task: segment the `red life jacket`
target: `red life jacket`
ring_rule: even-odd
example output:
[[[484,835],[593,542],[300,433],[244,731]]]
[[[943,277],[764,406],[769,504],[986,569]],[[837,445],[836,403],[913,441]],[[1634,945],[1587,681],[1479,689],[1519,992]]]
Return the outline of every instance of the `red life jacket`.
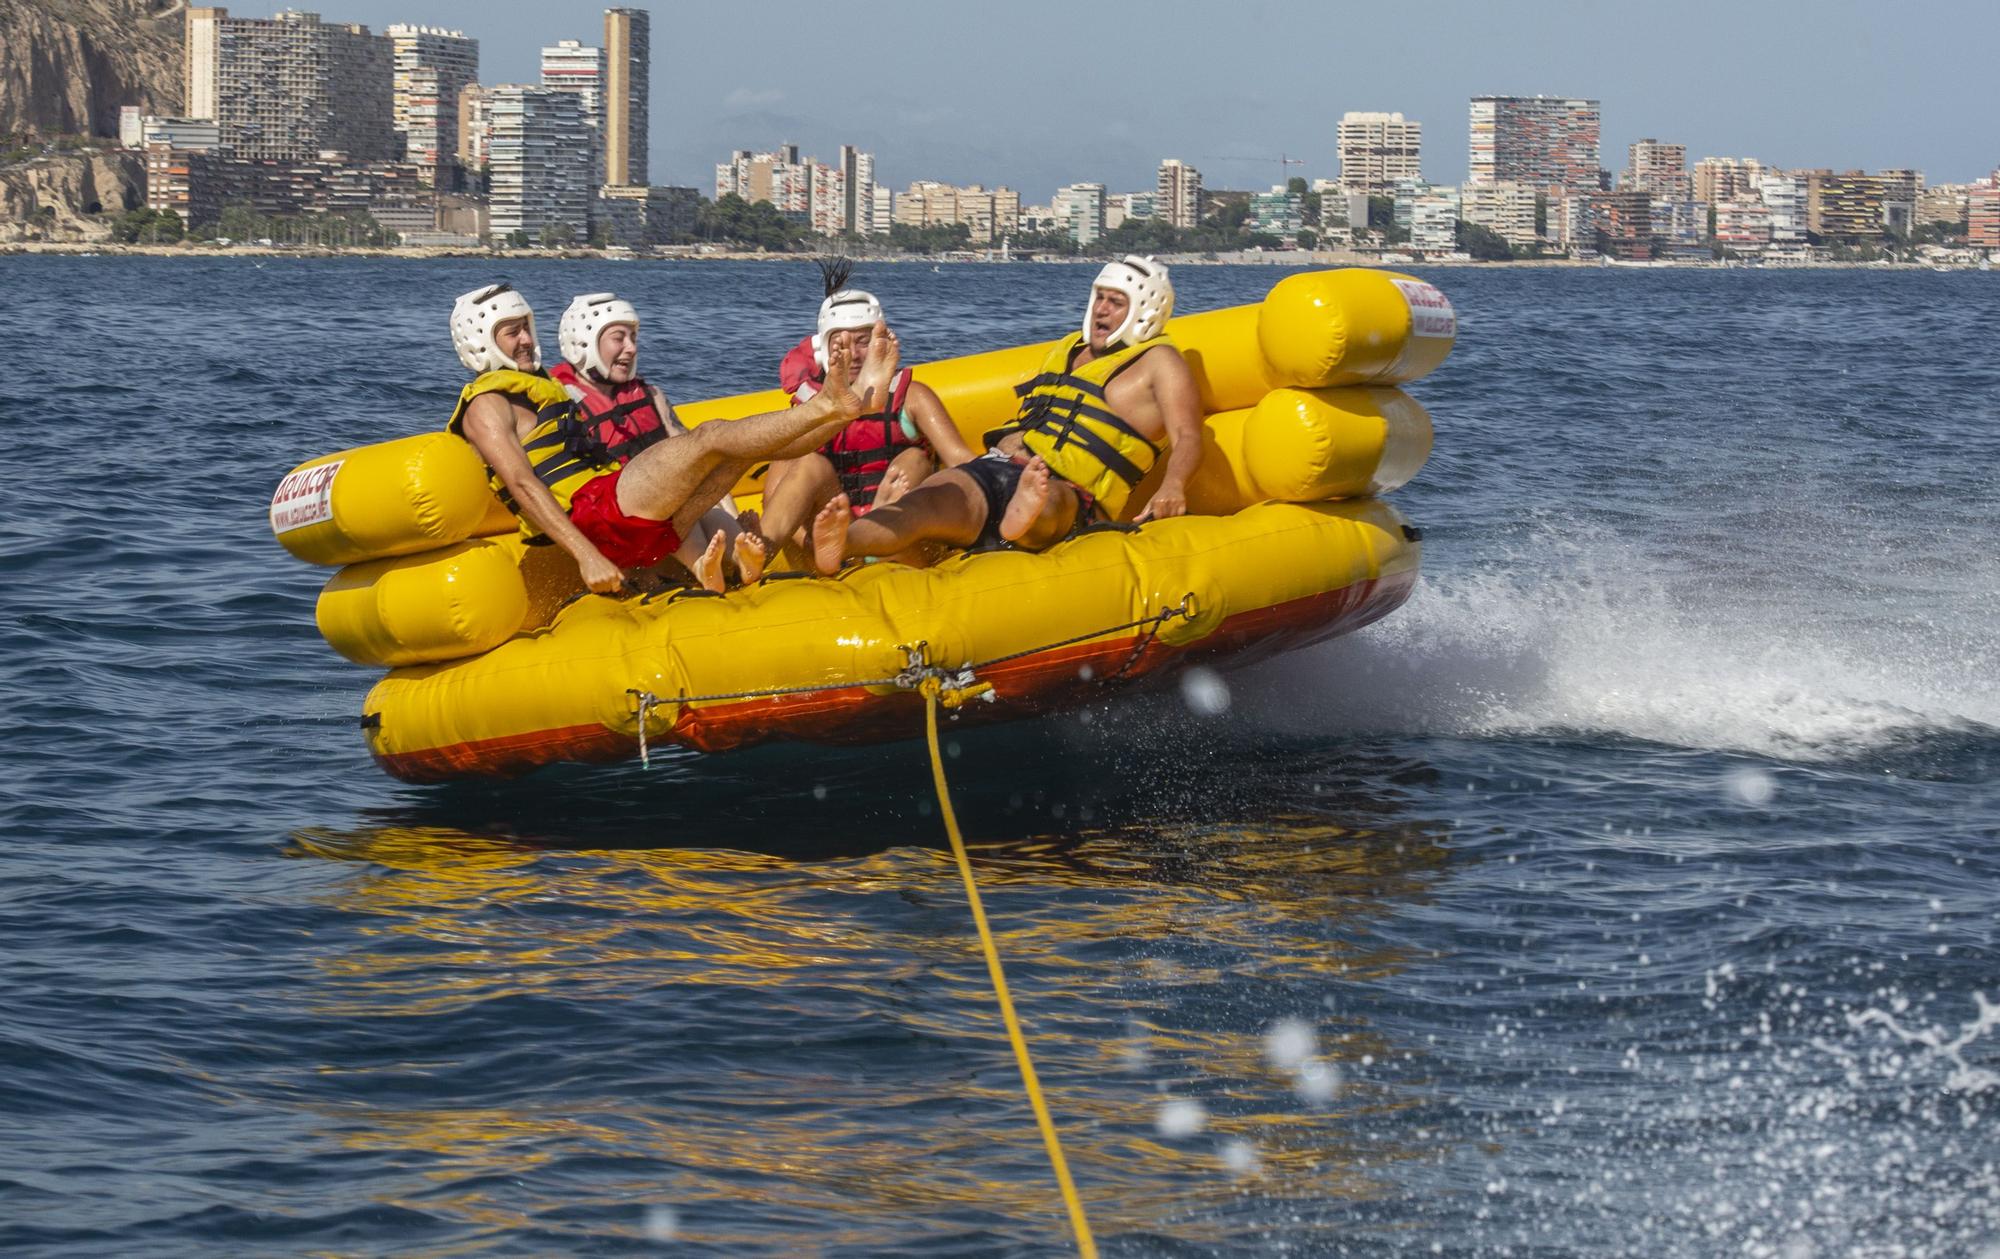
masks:
[[[548,375],[571,391],[581,414],[569,437],[572,445],[587,447],[589,453],[607,456],[622,465],[643,450],[670,435],[666,422],[653,404],[651,388],[640,378],[610,389],[585,380],[571,364],[559,361],[548,369]]]
[[[886,409],[854,419],[820,450],[831,462],[858,515],[866,512],[892,460],[905,449],[930,447],[920,432],[913,438],[904,430],[902,413],[912,379],[910,369],[903,369],[894,377]],[[819,366],[810,335],[788,352],[780,366],[781,385],[791,394],[793,405],[809,401],[824,386],[824,371]]]

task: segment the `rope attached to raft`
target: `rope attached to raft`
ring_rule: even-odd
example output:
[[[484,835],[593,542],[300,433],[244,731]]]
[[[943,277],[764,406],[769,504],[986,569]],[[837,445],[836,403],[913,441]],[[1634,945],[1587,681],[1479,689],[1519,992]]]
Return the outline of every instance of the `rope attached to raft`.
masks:
[[[1147,631],[1111,679],[1123,675],[1168,622],[1177,619],[1193,620],[1198,610],[1192,591],[1177,604],[1140,619],[950,670],[928,663],[926,642],[903,646],[908,666],[895,677],[696,696],[681,695],[666,701],[638,687],[628,691],[638,702],[638,733],[642,763],[650,767],[647,728],[652,707],[670,703],[683,708],[697,702],[786,696],[863,687],[890,687],[916,691],[924,697],[928,751],[940,811],[967,897],[1010,1045],[1068,1215],[1079,1255],[1084,1259],[1096,1259],[1097,1252],[1087,1217],[1064,1156],[1059,1134],[1045,1100],[1005,978],[1004,971],[951,801],[938,736],[938,708],[955,709],[974,699],[995,700],[993,686],[977,679],[977,672],[989,666],[1083,642],[1122,630],[1145,627]]]

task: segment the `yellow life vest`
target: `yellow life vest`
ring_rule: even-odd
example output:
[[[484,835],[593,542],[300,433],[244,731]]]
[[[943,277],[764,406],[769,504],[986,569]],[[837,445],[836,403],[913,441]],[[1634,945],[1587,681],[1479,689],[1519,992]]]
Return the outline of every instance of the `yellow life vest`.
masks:
[[[493,392],[519,398],[536,409],[538,425],[521,441],[536,477],[544,483],[567,514],[574,494],[587,482],[617,470],[620,464],[597,446],[578,437],[588,435],[588,428],[578,417],[576,403],[562,384],[543,374],[504,369],[485,372],[465,386],[446,429],[463,437],[463,415],[474,398]],[[541,534],[520,512],[501,477],[489,468],[489,483],[504,504],[520,518],[521,532],[532,539]]]
[[[984,440],[990,445],[1011,433],[1020,433],[1028,450],[1041,457],[1055,474],[1093,495],[1107,518],[1118,518],[1134,489],[1162,454],[1161,448],[1135,430],[1108,407],[1105,395],[1110,382],[1148,350],[1173,344],[1163,336],[1105,354],[1077,367],[1072,362],[1085,337],[1078,331],[1054,347],[1037,375],[1015,389],[1021,400],[1020,412],[1010,424],[986,433]]]

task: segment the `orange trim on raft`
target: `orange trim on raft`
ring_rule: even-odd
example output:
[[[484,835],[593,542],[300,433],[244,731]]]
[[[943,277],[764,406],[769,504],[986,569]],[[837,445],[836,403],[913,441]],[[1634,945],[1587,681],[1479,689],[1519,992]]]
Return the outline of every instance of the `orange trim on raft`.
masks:
[[[1089,699],[1091,692],[1113,688],[1177,665],[1226,652],[1237,665],[1328,639],[1372,623],[1405,603],[1415,584],[1415,569],[1231,616],[1200,640],[1178,648],[1140,634],[1092,641],[993,665],[980,675],[1002,697],[995,703],[976,702],[957,710],[962,722],[984,724],[1058,711]],[[830,691],[713,704],[683,711],[660,741],[678,743],[708,753],[733,750],[780,737],[818,743],[884,742],[916,737],[924,701],[913,692],[883,692],[851,687]],[[376,757],[386,772],[409,782],[430,782],[475,775],[507,777],[558,762],[615,762],[637,756],[637,738],[597,725],[581,725]]]

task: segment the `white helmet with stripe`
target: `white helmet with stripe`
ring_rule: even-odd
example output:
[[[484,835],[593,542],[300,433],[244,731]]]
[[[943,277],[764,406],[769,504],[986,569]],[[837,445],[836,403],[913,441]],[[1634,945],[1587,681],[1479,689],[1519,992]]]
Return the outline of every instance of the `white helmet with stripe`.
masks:
[[[564,359],[579,370],[597,379],[607,378],[610,370],[599,353],[598,340],[607,327],[617,324],[630,324],[636,332],[639,321],[636,310],[631,303],[608,291],[577,296],[563,313],[559,328],[559,347]]]
[[[1121,260],[1106,264],[1093,283],[1092,297],[1086,307],[1083,323],[1084,337],[1088,340],[1096,289],[1106,289],[1120,293],[1128,299],[1129,308],[1125,319],[1112,333],[1107,344],[1132,346],[1159,336],[1173,313],[1174,293],[1167,266],[1151,256],[1128,255]]]
[[[516,362],[499,347],[494,331],[500,324],[516,318],[527,318],[530,337],[535,335],[532,309],[521,294],[504,282],[483,287],[461,295],[455,301],[450,320],[450,328],[454,347],[461,362],[467,370],[476,373],[517,368]],[[541,368],[541,356],[537,340],[534,358],[535,369]]]
[[[812,343],[818,369],[823,372],[828,368],[828,335],[834,331],[872,327],[884,318],[880,302],[871,292],[855,289],[840,289],[825,298],[819,310],[817,328]]]

